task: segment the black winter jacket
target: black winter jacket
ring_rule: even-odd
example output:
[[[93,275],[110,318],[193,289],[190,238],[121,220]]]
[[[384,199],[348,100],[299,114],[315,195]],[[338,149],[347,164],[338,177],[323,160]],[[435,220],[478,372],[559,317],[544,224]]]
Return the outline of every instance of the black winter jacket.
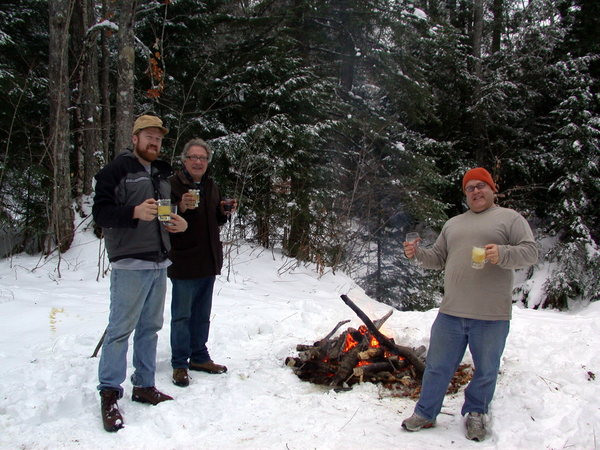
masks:
[[[172,247],[169,257],[172,262],[168,269],[168,277],[176,279],[192,279],[220,275],[223,262],[223,250],[220,238],[220,226],[227,222],[227,217],[221,213],[219,208],[221,197],[218,187],[214,180],[205,174],[199,186],[196,186],[192,179],[183,171],[178,171],[168,179],[171,183],[171,203],[179,204],[183,195],[190,189],[199,188],[201,192],[199,206],[194,209],[187,209],[184,213],[179,213],[188,223],[188,227],[185,232],[173,234],[171,238]]]
[[[126,258],[132,258],[159,262],[165,260],[170,249],[169,234],[158,220],[144,221],[133,218],[134,207],[149,198],[170,198],[170,185],[167,177],[172,174],[171,166],[166,162],[159,160],[152,162],[150,175],[131,150],[125,150],[96,174],[95,196],[92,211],[95,222],[103,229],[108,257],[111,262]]]

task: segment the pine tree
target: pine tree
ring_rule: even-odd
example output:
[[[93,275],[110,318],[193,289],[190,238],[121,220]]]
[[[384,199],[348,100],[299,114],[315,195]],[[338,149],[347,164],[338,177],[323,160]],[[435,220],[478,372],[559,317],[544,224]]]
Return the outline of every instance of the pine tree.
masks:
[[[42,241],[49,223],[48,213],[51,199],[48,195],[51,177],[49,155],[44,144],[44,132],[47,128],[48,108],[47,96],[48,44],[48,32],[47,23],[39,18],[48,16],[48,5],[37,1],[8,2],[0,5],[0,97],[0,142],[2,146],[2,156],[0,160],[0,228],[11,237],[8,243],[8,252],[25,250],[34,253],[42,249]]]

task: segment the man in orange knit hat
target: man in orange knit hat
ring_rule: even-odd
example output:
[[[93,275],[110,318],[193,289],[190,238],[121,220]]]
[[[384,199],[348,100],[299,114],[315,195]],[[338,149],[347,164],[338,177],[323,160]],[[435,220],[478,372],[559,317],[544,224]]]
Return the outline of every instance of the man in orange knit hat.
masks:
[[[418,246],[418,242],[404,242],[404,253],[410,259],[415,258],[426,269],[444,269],[444,298],[432,327],[421,393],[412,416],[403,421],[402,426],[406,431],[416,431],[434,426],[450,382],[469,345],[475,369],[472,379],[466,389],[461,414],[466,416],[466,438],[481,442],[486,436],[486,417],[495,389],[501,357],[509,330],[512,307],[513,270],[527,267],[537,262],[538,253],[532,231],[526,220],[516,211],[495,205],[496,184],[487,169],[479,167],[466,171],[461,184],[470,210],[447,221],[434,245],[426,250]],[[475,261],[476,247],[481,253],[481,261]]]

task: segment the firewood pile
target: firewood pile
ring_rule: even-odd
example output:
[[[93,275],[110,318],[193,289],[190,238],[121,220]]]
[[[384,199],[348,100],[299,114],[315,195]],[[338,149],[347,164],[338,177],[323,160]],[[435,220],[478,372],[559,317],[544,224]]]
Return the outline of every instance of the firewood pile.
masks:
[[[346,296],[342,294],[342,299],[361,319],[365,323],[356,329],[351,327],[334,337],[339,328],[350,321],[340,321],[328,335],[310,345],[301,344],[297,346],[298,356],[287,357],[285,362],[300,379],[339,390],[349,390],[355,383],[370,382],[386,387],[392,396],[410,397],[415,398],[419,396],[422,376],[424,371],[425,346],[416,349],[398,345],[391,339],[383,335],[379,330],[384,323],[391,315],[393,311],[373,322]],[[470,365],[461,365],[450,385],[448,392],[456,392],[460,386],[467,383],[471,377]]]

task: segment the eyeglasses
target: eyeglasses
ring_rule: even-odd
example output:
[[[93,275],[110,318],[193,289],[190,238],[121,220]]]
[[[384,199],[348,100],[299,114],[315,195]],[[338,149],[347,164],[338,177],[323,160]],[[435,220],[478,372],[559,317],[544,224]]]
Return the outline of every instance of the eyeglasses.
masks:
[[[203,156],[192,155],[188,155],[184,158],[186,159],[196,161],[208,162],[210,158]]]
[[[472,193],[476,189],[480,190],[484,189],[487,185],[486,183],[482,182],[481,182],[474,185],[468,186],[464,190],[468,193]]]

